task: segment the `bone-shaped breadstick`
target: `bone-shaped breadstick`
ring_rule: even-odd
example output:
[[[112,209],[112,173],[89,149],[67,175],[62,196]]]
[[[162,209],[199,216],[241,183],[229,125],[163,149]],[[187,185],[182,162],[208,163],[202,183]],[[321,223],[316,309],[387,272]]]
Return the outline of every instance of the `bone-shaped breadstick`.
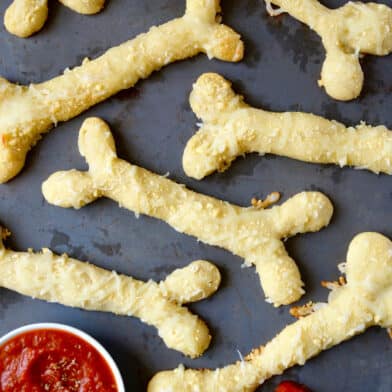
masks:
[[[326,58],[323,65],[319,85],[324,87],[328,95],[338,100],[350,100],[358,97],[362,90],[364,77],[359,58],[360,54],[369,54],[381,56],[387,55],[392,52],[392,9],[385,5],[376,3],[350,2],[337,9],[329,9],[316,0],[264,0],[268,3],[272,3],[280,7],[282,12],[286,12],[310,27],[321,37],[326,53]]]
[[[22,38],[28,37],[42,29],[47,19],[48,13],[48,0],[14,0],[11,5],[7,8],[4,18],[4,23],[7,30],[11,33]],[[104,7],[105,0],[59,0],[62,4],[79,13],[84,14],[94,14],[98,12]]]
[[[286,252],[282,239],[300,233],[317,231],[329,223],[333,208],[328,198],[319,192],[304,192],[296,195],[281,206],[265,210],[239,207],[217,199],[190,191],[184,186],[120,159],[116,155],[115,144],[109,128],[106,123],[97,118],[91,118],[84,121],[79,136],[79,150],[89,164],[89,172],[72,171],[54,173],[42,186],[44,196],[48,202],[57,206],[79,208],[103,196],[118,202],[122,207],[163,220],[177,230],[196,237],[206,243],[224,248],[245,259],[246,263],[255,265],[261,281],[266,297],[277,306],[295,301],[303,294],[302,283],[298,269],[295,263]]]
[[[226,26],[215,21],[220,9],[218,0],[187,0],[187,8],[184,16],[157,27],[151,28],[149,32],[110,50],[94,61],[85,60],[82,65],[70,71],[66,71],[63,75],[43,83],[26,86],[18,86],[0,78],[0,183],[7,181],[16,175],[24,165],[26,153],[37,141],[43,133],[48,131],[54,123],[71,119],[95,104],[104,100],[121,90],[132,87],[138,80],[148,77],[151,73],[172,62],[194,56],[201,52],[206,53],[210,58],[215,57],[229,61],[239,61],[243,55],[243,45],[238,34]]]
[[[194,112],[203,122],[201,129],[188,142],[183,155],[183,166],[187,175],[199,180],[215,171],[223,171],[228,168],[233,160],[246,153],[255,152],[262,154],[270,153],[314,163],[333,163],[342,166],[348,165],[378,173],[383,172],[392,175],[392,132],[384,126],[372,127],[362,123],[355,128],[311,114],[298,112],[274,113],[250,107],[243,101],[243,97],[235,94],[229,82],[219,75],[210,73],[202,75],[194,85],[190,98],[190,103]]]
[[[179,368],[175,370],[158,373],[150,382],[148,392],[180,391],[185,392],[250,392],[255,390],[267,379],[295,365],[301,365],[324,350],[331,348],[372,326],[392,327],[392,241],[378,233],[362,233],[354,238],[349,247],[346,266],[347,284],[342,286],[336,285],[330,296],[327,304],[320,305],[312,314],[299,320],[288,326],[266,345],[255,350],[244,360],[218,370],[186,370]]]
[[[184,268],[176,270],[160,283],[139,281],[129,276],[121,275],[69,257],[67,255],[57,256],[48,249],[43,249],[41,253],[25,252],[16,252],[5,248],[1,238],[4,229],[0,229],[0,286],[34,298],[88,310],[110,312],[120,315],[137,317],[145,323],[156,327],[160,336],[168,347],[179,351],[191,357],[198,357],[208,348],[211,338],[208,329],[204,322],[180,305],[201,300],[210,296],[217,290],[220,283],[220,272],[214,265],[205,261],[196,261]]]

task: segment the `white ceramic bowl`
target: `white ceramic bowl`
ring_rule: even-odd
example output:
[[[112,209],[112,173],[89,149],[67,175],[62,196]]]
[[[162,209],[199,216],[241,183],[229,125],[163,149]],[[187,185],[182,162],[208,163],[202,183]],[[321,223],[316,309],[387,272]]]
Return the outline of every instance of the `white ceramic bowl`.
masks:
[[[122,377],[118,368],[116,364],[111,356],[105,348],[96,340],[92,337],[86,333],[76,328],[62,324],[54,323],[37,323],[33,324],[26,325],[11,331],[5,335],[0,338],[0,347],[7,343],[10,340],[18,335],[39,330],[57,330],[67,332],[71,334],[75,335],[83,340],[89,344],[97,350],[104,359],[110,368],[113,374],[118,392],[125,392],[125,389]]]

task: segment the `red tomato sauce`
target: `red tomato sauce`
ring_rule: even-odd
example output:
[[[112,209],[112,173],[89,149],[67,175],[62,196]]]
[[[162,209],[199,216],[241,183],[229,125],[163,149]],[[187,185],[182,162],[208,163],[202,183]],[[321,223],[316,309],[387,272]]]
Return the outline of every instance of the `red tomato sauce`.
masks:
[[[70,333],[52,329],[28,332],[15,337],[0,347],[0,392],[114,392],[118,391],[113,373],[105,360],[95,348],[80,338]]]
[[[303,384],[299,384],[295,382],[291,381],[285,381],[281,383],[280,383],[276,389],[275,388],[275,392],[311,392],[311,390],[304,385]]]

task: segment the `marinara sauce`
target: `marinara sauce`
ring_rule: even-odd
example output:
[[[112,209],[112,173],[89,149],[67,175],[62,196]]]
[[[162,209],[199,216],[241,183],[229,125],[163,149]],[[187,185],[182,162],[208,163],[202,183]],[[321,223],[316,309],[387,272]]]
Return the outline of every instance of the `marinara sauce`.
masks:
[[[42,329],[21,334],[13,338],[0,347],[0,392],[118,392],[114,376],[108,364],[98,351],[91,345],[75,335],[64,331],[52,329]]]
[[[275,392],[312,392],[311,390],[304,385],[303,384],[299,384],[295,382],[291,381],[282,381],[275,390]]]

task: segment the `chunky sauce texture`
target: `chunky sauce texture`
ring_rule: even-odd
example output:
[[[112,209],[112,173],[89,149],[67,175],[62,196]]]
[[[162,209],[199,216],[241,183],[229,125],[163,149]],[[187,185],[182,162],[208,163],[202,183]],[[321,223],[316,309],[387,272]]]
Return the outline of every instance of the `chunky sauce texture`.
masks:
[[[114,376],[107,362],[95,348],[80,338],[70,333],[58,330],[38,330],[16,336],[5,344],[0,347],[0,392],[118,392]]]

